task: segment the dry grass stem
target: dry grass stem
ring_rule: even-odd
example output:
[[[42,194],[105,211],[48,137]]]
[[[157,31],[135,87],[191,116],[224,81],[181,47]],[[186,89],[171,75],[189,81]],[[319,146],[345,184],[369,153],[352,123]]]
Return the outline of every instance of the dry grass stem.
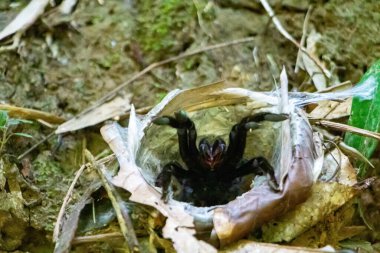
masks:
[[[379,140],[380,140],[380,134],[378,133],[363,129],[351,126],[345,124],[339,123],[334,122],[325,120],[319,120],[314,123],[314,124],[319,125],[324,127],[333,128],[337,130],[343,131],[346,132],[350,132],[363,136],[373,138]]]
[[[16,158],[19,160],[21,160],[23,158],[35,149],[40,145],[55,135],[55,132],[51,132],[51,133],[35,144],[23,153]]]
[[[64,199],[58,215],[57,219],[53,233],[53,241],[55,242],[58,240],[62,222],[63,217],[68,203],[71,197],[75,186],[80,176],[83,172],[86,167],[86,166],[84,163],[76,173],[74,178],[68,190]]]
[[[347,86],[351,88],[352,87],[352,83],[349,79],[348,81],[345,81],[341,83],[337,84],[334,85],[326,88],[322,90],[316,92],[316,93],[320,93],[333,92],[333,91],[342,89],[342,88]]]
[[[98,235],[80,236],[76,237],[73,239],[72,244],[77,244],[94,242],[105,241],[116,239],[122,239],[124,238],[122,234],[123,233],[117,232],[111,232],[113,233],[97,234]]]
[[[115,211],[118,222],[122,233],[128,245],[130,252],[141,252],[141,250],[133,226],[131,218],[130,218],[127,210],[120,204],[122,201],[115,188],[110,182],[106,173],[104,165],[97,162],[92,154],[87,150],[85,150],[85,154],[86,158],[97,171],[103,186],[106,191],[109,198]]]
[[[312,8],[310,5],[309,7],[305,17],[303,27],[301,40],[300,45],[302,47],[304,47],[306,41],[307,35],[307,29],[310,17],[310,15]],[[294,72],[297,73],[299,70],[302,59],[302,55],[301,50],[299,50],[297,56],[296,64]]]
[[[300,43],[296,41],[292,35],[290,35],[282,25],[280,21],[276,16],[273,10],[266,0],[260,0],[261,3],[271,19],[277,29],[283,36],[294,44],[314,62],[322,72],[325,77],[330,78],[331,76],[330,72],[322,66],[318,59],[317,59],[308,52],[307,49],[300,45]]]
[[[0,110],[3,110],[8,112],[9,116],[16,118],[19,118],[29,120],[40,120],[40,119],[48,123],[53,124],[60,124],[66,121],[64,118],[48,113],[42,111],[31,109],[20,107],[14,106],[7,104],[0,104]]]

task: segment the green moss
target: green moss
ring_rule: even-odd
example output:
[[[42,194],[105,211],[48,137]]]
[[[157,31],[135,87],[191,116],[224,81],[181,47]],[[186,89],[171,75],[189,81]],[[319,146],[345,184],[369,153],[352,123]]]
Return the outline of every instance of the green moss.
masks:
[[[109,55],[108,55],[104,58],[99,59],[98,63],[99,65],[100,66],[105,69],[109,69],[115,64],[116,64],[120,62],[120,57],[121,57],[119,53],[113,53]]]
[[[34,173],[35,171],[35,177],[39,185],[40,184],[44,184],[48,183],[53,180],[54,180],[55,182],[57,177],[63,177],[63,173],[57,162],[56,163],[53,159],[49,158],[49,154],[50,152],[46,151],[48,152],[42,152],[38,157],[33,163]],[[52,185],[56,184],[52,181]]]
[[[54,160],[49,151],[44,151],[39,154],[37,158],[32,163],[36,186],[40,189],[44,196],[41,204],[37,205],[31,209],[31,221],[32,227],[39,229],[43,229],[47,231],[52,231],[54,227],[54,223],[62,201],[69,183],[65,178],[65,174],[59,163]]]
[[[169,0],[162,1],[158,0],[151,0],[149,1],[145,1],[138,5],[139,11],[137,22],[137,28],[136,33],[137,39],[141,45],[141,47],[145,52],[154,53],[160,53],[173,52],[181,46],[180,43],[186,43],[186,37],[188,33],[187,29],[191,29],[192,25],[196,19],[196,9],[192,2],[193,1]]]

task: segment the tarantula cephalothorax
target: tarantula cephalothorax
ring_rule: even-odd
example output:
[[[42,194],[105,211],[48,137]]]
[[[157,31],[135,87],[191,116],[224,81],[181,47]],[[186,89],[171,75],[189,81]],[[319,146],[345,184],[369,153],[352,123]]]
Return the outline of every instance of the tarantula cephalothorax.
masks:
[[[255,129],[259,127],[258,121],[283,121],[289,117],[284,114],[276,114],[267,112],[263,112],[243,118],[241,121],[233,126],[229,135],[229,143],[228,147],[223,139],[217,137],[212,144],[206,139],[201,139],[197,148],[196,144],[197,134],[195,126],[193,122],[184,111],[175,112],[175,117],[167,116],[156,118],[153,122],[158,125],[167,125],[177,129],[180,155],[187,168],[185,169],[177,162],[171,162],[165,165],[156,180],[155,185],[162,188],[163,192],[162,198],[167,199],[168,191],[172,175],[176,178],[182,186],[182,190],[180,195],[179,200],[192,203],[197,206],[208,206],[224,204],[236,197],[239,193],[237,182],[242,177],[250,174],[259,175],[267,174],[270,178],[269,183],[274,190],[277,186],[273,168],[264,157],[256,157],[249,160],[244,160],[243,155],[246,144],[247,131],[250,129]]]

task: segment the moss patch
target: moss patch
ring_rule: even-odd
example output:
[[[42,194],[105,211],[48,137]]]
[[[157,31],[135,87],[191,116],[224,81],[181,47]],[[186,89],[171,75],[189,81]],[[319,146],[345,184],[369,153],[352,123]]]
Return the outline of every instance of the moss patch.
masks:
[[[191,41],[190,37],[195,26],[196,14],[196,9],[192,1],[170,0],[165,1],[155,0],[141,2],[138,7],[137,28],[136,33],[137,39],[140,44],[142,49],[147,53],[152,54],[152,53],[162,57],[168,53],[174,53],[179,51]]]

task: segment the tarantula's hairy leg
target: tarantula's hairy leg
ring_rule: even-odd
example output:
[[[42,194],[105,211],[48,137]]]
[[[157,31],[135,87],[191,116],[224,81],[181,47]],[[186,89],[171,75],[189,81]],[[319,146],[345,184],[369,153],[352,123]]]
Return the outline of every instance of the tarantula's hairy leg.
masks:
[[[259,126],[258,122],[265,121],[270,121],[275,122],[282,121],[288,119],[288,114],[279,114],[267,112],[260,112],[262,113],[255,114],[244,118],[237,124],[233,126],[229,136],[229,145],[226,154],[226,161],[231,164],[236,164],[242,159],[244,151],[246,144],[247,131],[250,129],[257,129]]]
[[[152,122],[158,125],[168,125],[172,127],[177,129],[177,133],[178,137],[180,154],[183,161],[184,161],[188,168],[198,168],[198,162],[199,152],[196,146],[196,141],[197,135],[194,123],[187,115],[186,112],[181,110],[181,111],[175,113],[175,117],[165,116],[159,117]]]
[[[177,120],[183,127],[177,129],[178,136],[180,149],[180,154],[183,159],[191,160],[185,163],[191,168],[191,167],[198,156],[199,152],[196,146],[196,142],[197,134],[194,123],[188,116],[186,112],[181,110],[181,111],[174,113]]]
[[[162,189],[162,199],[166,201],[167,201],[169,187],[170,185],[172,175],[173,176],[180,180],[184,178],[190,177],[191,172],[184,170],[178,162],[170,162],[164,166],[162,170],[156,179],[155,184],[156,187],[161,187]]]
[[[272,189],[276,191],[278,191],[278,184],[276,178],[275,179],[274,169],[267,160],[266,158],[262,157],[256,157],[244,163],[240,166],[237,169],[233,170],[233,176],[236,177],[240,177],[251,174],[259,175],[263,175],[265,174],[267,175],[269,180],[268,182]]]
[[[265,121],[269,121],[276,122],[283,121],[289,118],[289,114],[279,113],[263,112],[248,116],[242,119],[240,123],[257,122]]]

